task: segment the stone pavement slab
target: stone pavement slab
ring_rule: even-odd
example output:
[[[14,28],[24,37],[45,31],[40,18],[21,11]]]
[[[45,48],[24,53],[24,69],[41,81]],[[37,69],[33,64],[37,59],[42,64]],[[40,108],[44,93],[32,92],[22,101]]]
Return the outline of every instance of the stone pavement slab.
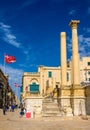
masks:
[[[90,130],[90,119],[88,120],[84,120],[79,117],[70,118],[70,117],[63,118],[61,117],[56,120],[54,119],[51,120],[50,118],[44,119],[46,118],[32,119],[27,119],[24,117],[20,118],[19,114],[19,110],[15,110],[14,112],[7,112],[6,115],[3,115],[2,110],[0,110],[0,130]]]

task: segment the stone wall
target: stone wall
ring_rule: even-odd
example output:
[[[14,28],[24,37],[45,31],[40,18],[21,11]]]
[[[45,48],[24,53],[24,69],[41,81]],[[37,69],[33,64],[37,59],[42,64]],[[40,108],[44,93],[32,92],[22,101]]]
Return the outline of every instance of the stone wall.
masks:
[[[90,86],[86,87],[85,91],[86,99],[86,114],[89,115],[90,115]]]
[[[30,112],[35,115],[32,116],[41,115],[42,109],[42,98],[40,97],[28,97],[30,98],[25,98],[24,101],[24,106],[25,104],[26,111]]]

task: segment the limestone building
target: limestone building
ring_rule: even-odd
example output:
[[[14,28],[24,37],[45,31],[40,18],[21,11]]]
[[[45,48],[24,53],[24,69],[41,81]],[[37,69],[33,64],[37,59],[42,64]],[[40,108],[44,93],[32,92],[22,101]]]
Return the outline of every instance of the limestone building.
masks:
[[[90,95],[89,91],[90,91],[89,87],[90,77],[90,57],[82,57],[81,60],[78,51],[78,36],[77,31],[78,25],[80,21],[76,20],[72,20],[69,25],[71,26],[72,34],[72,59],[67,63],[66,44],[66,34],[65,32],[61,32],[60,35],[60,41],[61,55],[60,53],[61,66],[57,67],[53,67],[41,66],[38,67],[38,72],[34,73],[30,73],[26,72],[23,74],[22,81],[22,89],[23,89],[21,94],[22,100],[27,108],[27,109],[31,109],[31,110],[36,112],[41,112],[43,108],[43,101],[46,97],[50,97],[50,95],[53,97],[54,101],[58,103],[60,110],[60,112],[65,113],[61,115],[63,115],[70,116],[83,114],[82,115],[90,114],[89,108],[88,108],[90,105],[89,95]]]
[[[0,70],[0,108],[4,107],[3,106],[3,104],[5,104],[10,105],[10,104],[15,102],[15,97],[14,99],[15,95],[12,89],[11,90],[11,86],[9,84],[8,79],[8,75],[5,75],[1,69]]]

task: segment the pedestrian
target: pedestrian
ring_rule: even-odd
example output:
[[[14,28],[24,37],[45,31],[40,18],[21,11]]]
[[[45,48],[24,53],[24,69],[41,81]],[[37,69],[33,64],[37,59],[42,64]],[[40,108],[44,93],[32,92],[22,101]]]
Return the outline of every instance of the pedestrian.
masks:
[[[6,113],[6,105],[4,103],[3,108],[3,115],[7,114]]]
[[[14,112],[15,107],[13,103],[11,106],[12,112]]]
[[[20,115],[21,118],[24,114],[24,108],[21,108]]]
[[[9,107],[9,111],[11,112],[12,111],[11,104]]]

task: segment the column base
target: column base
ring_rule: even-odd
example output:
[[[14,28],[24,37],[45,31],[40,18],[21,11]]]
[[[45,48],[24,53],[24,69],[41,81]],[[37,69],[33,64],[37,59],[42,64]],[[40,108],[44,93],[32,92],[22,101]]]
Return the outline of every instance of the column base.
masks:
[[[86,115],[85,102],[85,89],[83,88],[79,85],[74,85],[73,88],[72,92],[74,93],[72,93],[73,101],[72,99],[73,103],[73,111],[74,115],[78,116],[79,115]]]
[[[71,103],[70,94],[71,96],[71,89],[69,87],[65,86],[62,88],[61,89],[61,95],[60,99],[62,111],[65,115],[66,116],[73,116],[72,112]]]
[[[73,116],[72,111],[71,105],[70,102],[70,97],[61,97],[61,105],[62,111],[65,115],[66,116]]]
[[[74,96],[73,103],[74,106],[73,111],[74,115],[78,116],[81,115],[86,115],[85,103],[85,99],[83,98],[77,97],[79,98],[75,97]]]

